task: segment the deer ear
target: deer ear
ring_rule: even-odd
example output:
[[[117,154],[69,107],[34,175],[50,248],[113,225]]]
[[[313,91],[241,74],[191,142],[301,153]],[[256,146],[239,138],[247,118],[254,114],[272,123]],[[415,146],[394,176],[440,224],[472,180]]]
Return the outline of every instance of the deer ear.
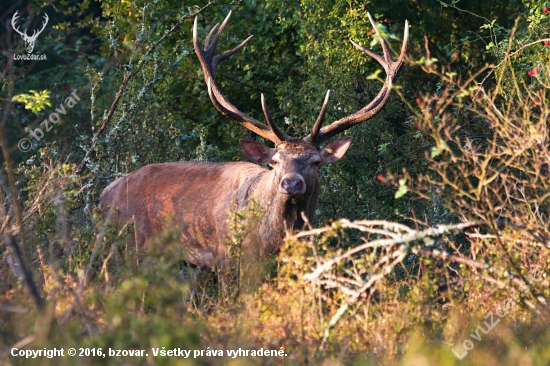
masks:
[[[334,163],[344,156],[348,149],[353,139],[353,136],[348,137],[336,140],[330,143],[322,149],[321,154],[323,165]]]
[[[272,158],[276,151],[273,149],[268,147],[263,144],[256,142],[244,140],[240,140],[240,144],[244,151],[251,161],[258,164],[269,164],[272,162]]]

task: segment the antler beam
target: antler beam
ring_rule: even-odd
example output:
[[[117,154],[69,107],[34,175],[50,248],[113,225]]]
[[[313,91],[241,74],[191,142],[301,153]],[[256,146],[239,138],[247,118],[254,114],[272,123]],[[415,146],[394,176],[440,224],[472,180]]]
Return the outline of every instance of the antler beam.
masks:
[[[246,39],[240,44],[234,48],[219,55],[215,55],[216,49],[220,36],[228,21],[231,15],[231,10],[218,30],[212,41],[210,41],[218,25],[214,26],[206,37],[204,49],[200,47],[197,34],[197,18],[195,18],[193,29],[193,42],[195,50],[202,67],[210,98],[215,107],[219,111],[225,116],[239,123],[251,131],[273,142],[277,145],[284,141],[292,139],[278,128],[266,108],[264,99],[262,94],[262,106],[269,126],[264,125],[257,120],[245,114],[239,110],[226,99],[216,82],[214,77],[217,65],[237,52],[250,40],[251,36]]]
[[[381,37],[382,43],[383,56],[376,54],[352,41],[351,42],[354,46],[378,62],[384,69],[387,76],[383,87],[373,101],[369,103],[366,107],[319,130],[323,120],[326,109],[326,104],[328,100],[328,92],[320,115],[310,135],[306,136],[303,140],[309,140],[313,144],[318,145],[324,141],[346,130],[359,123],[367,120],[379,113],[389,100],[391,89],[399,71],[403,65],[407,54],[409,34],[408,27],[408,21],[405,21],[405,27],[403,41],[400,54],[397,61],[393,61],[389,46],[386,40],[382,38],[371,15],[367,13],[370,21],[377,35]]]

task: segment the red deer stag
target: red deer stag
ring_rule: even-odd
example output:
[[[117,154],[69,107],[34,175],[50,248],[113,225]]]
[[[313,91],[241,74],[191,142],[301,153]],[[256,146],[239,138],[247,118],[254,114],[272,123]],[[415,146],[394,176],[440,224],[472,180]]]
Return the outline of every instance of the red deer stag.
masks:
[[[256,200],[265,212],[251,236],[256,238],[255,249],[251,248],[252,243],[245,243],[245,250],[256,250],[263,256],[277,252],[282,245],[285,230],[301,229],[304,224],[302,212],[312,221],[320,190],[318,171],[323,166],[338,161],[346,152],[352,141],[352,136],[333,141],[323,148],[318,147],[322,142],[377,114],[388,101],[391,89],[406,56],[408,40],[408,23],[406,22],[403,42],[400,55],[396,63],[392,60],[387,42],[382,40],[383,57],[352,42],[352,44],[382,65],[387,75],[384,85],[374,100],[362,109],[321,129],[327,108],[329,91],[326,96],[319,115],[310,134],[302,139],[294,139],[280,130],[267,109],[263,95],[261,100],[267,126],[240,111],[224,97],[214,77],[217,65],[241,49],[251,37],[236,47],[219,55],[214,54],[222,32],[231,14],[230,12],[212,40],[217,24],[206,37],[204,49],[199,46],[197,34],[197,18],[193,28],[193,44],[202,67],[210,98],[216,109],[226,116],[276,145],[272,149],[260,143],[241,140],[240,144],[246,154],[254,164],[246,162],[212,163],[198,162],[179,162],[148,165],[114,181],[102,192],[101,207],[104,217],[108,216],[109,207],[115,209],[111,220],[121,223],[135,222],[136,240],[147,244],[155,234],[161,232],[169,225],[181,229],[181,241],[189,262],[199,267],[227,267],[228,247],[225,242],[230,232],[227,220],[229,211],[235,208],[242,209],[248,205],[250,199]],[[271,165],[271,170],[261,168],[262,163]],[[376,32],[376,26],[369,13],[369,18]]]

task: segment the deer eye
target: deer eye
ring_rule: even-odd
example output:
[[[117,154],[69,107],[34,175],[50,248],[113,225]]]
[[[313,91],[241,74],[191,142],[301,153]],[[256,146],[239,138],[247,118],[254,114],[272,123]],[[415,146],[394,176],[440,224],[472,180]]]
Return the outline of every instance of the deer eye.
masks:
[[[279,162],[276,160],[272,160],[270,164],[273,166],[278,164]]]

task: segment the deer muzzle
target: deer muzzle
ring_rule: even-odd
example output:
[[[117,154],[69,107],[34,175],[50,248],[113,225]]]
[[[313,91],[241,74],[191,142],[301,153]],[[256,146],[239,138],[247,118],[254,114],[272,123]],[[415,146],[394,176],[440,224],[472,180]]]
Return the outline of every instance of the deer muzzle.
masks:
[[[283,176],[281,183],[279,187],[279,191],[284,194],[295,195],[299,195],[305,193],[306,185],[304,179],[301,175],[293,173],[288,173]]]

